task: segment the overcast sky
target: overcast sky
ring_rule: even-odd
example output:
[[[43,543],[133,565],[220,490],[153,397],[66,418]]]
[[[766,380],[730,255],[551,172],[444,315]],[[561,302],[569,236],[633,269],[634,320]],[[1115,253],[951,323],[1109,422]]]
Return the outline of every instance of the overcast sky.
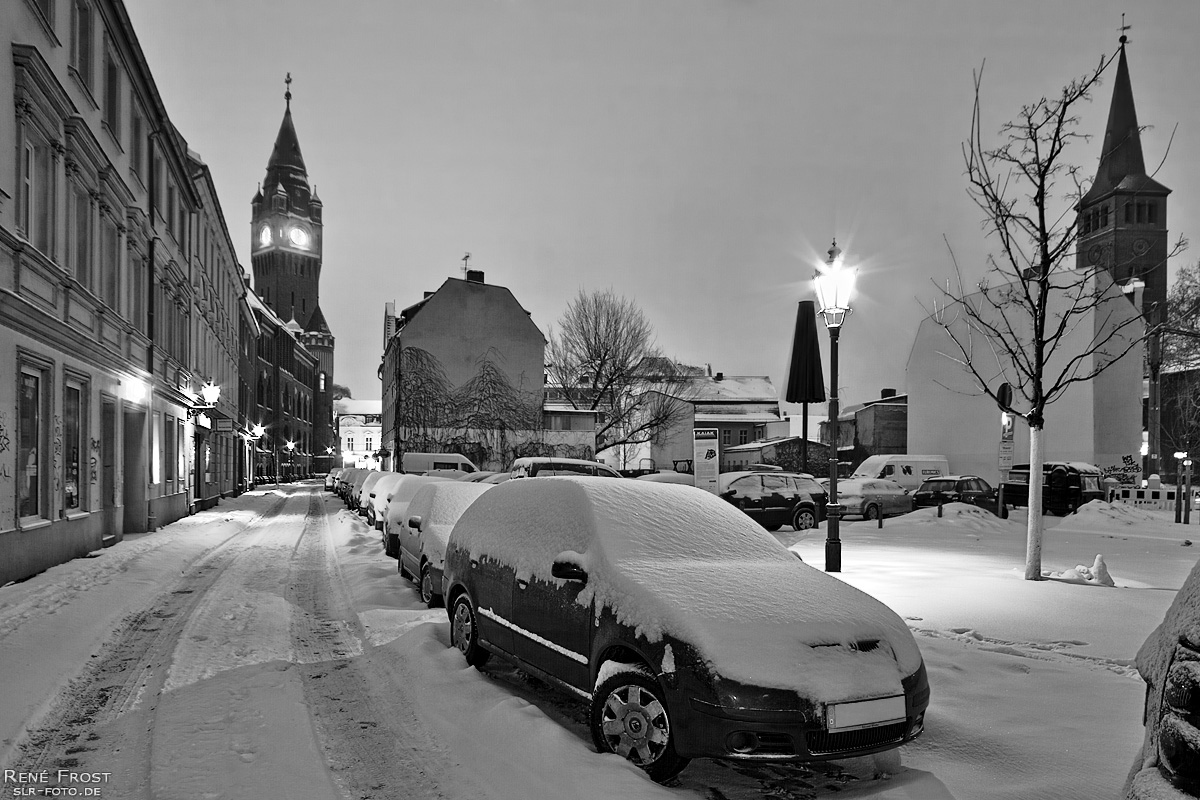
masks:
[[[1200,103],[1198,99],[1200,4],[1194,0],[1033,2],[933,0],[894,2],[481,0],[468,2],[185,0],[126,0],[133,24],[171,117],[193,149],[210,165],[242,265],[250,271],[250,206],[284,114],[284,75],[292,73],[292,113],[309,176],[325,206],[325,243],[320,302],[337,341],[335,377],[359,398],[378,397],[384,302],[409,305],[461,272],[464,252],[490,283],[508,286],[545,334],[577,291],[610,288],[639,301],[667,355],[732,375],[769,375],[782,394],[797,300],[812,299],[810,276],[835,237],[859,275],[855,312],[842,332],[839,383],[844,404],[870,400],[885,386],[905,391],[905,367],[917,324],[952,270],[948,241],[969,276],[979,277],[988,246],[980,212],[966,195],[960,146],[969,132],[973,72],[986,62],[982,94],[985,133],[992,134],[1020,108],[1092,69],[1116,49],[1122,10],[1127,12],[1130,70],[1148,170],[1170,189],[1168,228],[1198,242],[1171,267],[1200,259]],[[1080,130],[1096,137],[1067,156],[1094,175],[1111,93],[1111,73],[1081,117]]]

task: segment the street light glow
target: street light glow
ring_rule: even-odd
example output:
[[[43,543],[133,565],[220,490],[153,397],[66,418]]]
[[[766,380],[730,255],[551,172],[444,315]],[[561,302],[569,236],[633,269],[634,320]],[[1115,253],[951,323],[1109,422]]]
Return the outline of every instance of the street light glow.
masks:
[[[827,327],[831,329],[839,328],[850,311],[850,301],[855,287],[856,270],[845,268],[840,248],[834,243],[828,253],[828,259],[825,265],[819,265],[813,280],[820,312]]]

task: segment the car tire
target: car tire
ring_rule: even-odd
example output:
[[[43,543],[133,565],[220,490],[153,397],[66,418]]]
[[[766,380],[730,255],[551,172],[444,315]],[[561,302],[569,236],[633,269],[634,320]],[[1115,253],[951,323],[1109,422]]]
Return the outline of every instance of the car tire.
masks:
[[[864,518],[868,520],[876,520],[880,518],[881,512],[880,507],[874,504],[869,504],[864,511]]]
[[[817,521],[815,512],[812,509],[805,507],[796,510],[793,516],[792,523],[793,529],[797,531],[812,529],[816,527]]]
[[[691,760],[677,755],[670,713],[663,699],[664,693],[650,671],[641,665],[626,665],[599,684],[594,692],[589,717],[593,742],[598,752],[621,755],[646,772],[653,781],[662,783],[678,775]]]
[[[762,528],[763,527],[769,532],[773,532],[777,531],[782,527],[782,523],[772,523],[770,524],[763,524]]]
[[[461,652],[469,665],[480,668],[486,664],[490,657],[490,653],[482,648],[478,640],[478,628],[477,617],[471,598],[464,592],[456,597],[450,616],[450,632],[451,644]]]
[[[421,568],[420,572],[419,587],[421,598],[428,608],[434,608],[438,606],[439,593],[435,591],[431,574],[428,564],[424,564]]]

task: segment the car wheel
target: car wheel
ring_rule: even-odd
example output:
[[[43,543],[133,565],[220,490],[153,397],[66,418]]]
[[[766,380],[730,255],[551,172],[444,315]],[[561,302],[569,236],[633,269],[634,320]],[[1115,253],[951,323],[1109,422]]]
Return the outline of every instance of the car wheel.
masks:
[[[815,528],[817,523],[816,516],[813,510],[808,508],[800,508],[795,512],[792,522],[792,527],[797,531]]]
[[[663,693],[653,675],[641,665],[626,665],[606,679],[594,690],[590,713],[590,726],[594,744],[600,753],[611,752],[624,757],[645,771],[656,782],[664,782],[677,775],[686,767],[690,760],[679,756],[675,750],[673,729],[669,711],[662,699]]]
[[[782,523],[773,523],[769,524],[763,524],[763,527],[769,532],[774,532],[778,530],[782,527]]]
[[[430,569],[426,563],[421,569],[419,585],[421,598],[428,608],[435,608],[438,604],[439,593],[435,589]]]
[[[451,617],[451,644],[461,652],[469,665],[479,668],[485,665],[491,655],[479,645],[476,612],[468,595],[464,592],[455,599]]]
[[[865,520],[877,520],[881,516],[881,512],[879,506],[873,504],[867,506],[864,513]]]

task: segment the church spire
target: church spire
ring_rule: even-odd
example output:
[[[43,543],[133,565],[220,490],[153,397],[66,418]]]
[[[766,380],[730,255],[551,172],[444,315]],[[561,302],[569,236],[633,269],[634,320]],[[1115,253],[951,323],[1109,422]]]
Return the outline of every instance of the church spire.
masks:
[[[1165,188],[1146,175],[1142,147],[1125,47],[1128,38],[1122,33],[1112,97],[1099,165],[1093,185],[1082,201],[1085,205],[1118,190],[1167,192]]]
[[[267,167],[267,173],[263,183],[264,195],[269,197],[274,194],[278,187],[282,186],[290,197],[294,207],[305,208],[309,205],[311,193],[305,164],[301,152],[290,109],[291,94],[290,89],[291,78],[290,71],[285,79],[285,112]]]

